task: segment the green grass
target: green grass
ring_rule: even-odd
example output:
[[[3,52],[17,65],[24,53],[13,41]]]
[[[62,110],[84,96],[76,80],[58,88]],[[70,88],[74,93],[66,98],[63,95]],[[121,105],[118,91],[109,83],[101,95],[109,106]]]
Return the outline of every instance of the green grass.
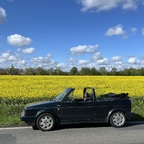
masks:
[[[12,104],[10,105],[5,103],[1,103],[0,106],[0,127],[15,126],[22,126],[26,125],[25,123],[20,120],[20,115],[23,110],[23,109],[25,105],[26,104],[22,103],[18,105],[12,105]],[[137,97],[135,98],[131,98],[132,102],[132,111],[134,114],[133,118],[132,119],[132,120],[136,120],[136,121],[140,120],[144,120],[144,97]],[[35,102],[37,102],[36,100]]]
[[[132,104],[132,111],[135,115],[134,114],[133,120],[144,120],[144,97],[134,97],[136,98],[131,98]]]
[[[22,111],[24,107],[24,105],[11,105],[1,104],[0,107],[0,111],[1,109],[0,114],[0,127],[9,126],[15,126],[24,125],[24,124],[20,119],[20,114]]]

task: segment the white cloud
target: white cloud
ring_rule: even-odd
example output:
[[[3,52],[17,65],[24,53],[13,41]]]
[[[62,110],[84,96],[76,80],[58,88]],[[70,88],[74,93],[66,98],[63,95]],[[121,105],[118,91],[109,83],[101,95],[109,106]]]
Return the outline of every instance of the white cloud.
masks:
[[[2,53],[2,57],[3,59],[7,59],[9,57],[10,53],[8,52],[4,52],[6,53]]]
[[[125,4],[124,2],[122,8],[125,9],[137,9],[137,0],[125,0]]]
[[[69,62],[71,63],[75,62],[74,58],[69,58],[68,61]]]
[[[58,68],[62,68],[60,69],[65,68],[65,64],[63,63],[59,63],[59,65],[58,63],[56,67]]]
[[[48,58],[52,58],[52,54],[49,53],[49,55],[48,53],[46,57]]]
[[[33,48],[26,48],[28,49],[23,49],[22,52],[26,54],[30,54],[34,52],[36,50]]]
[[[55,60],[52,59],[52,55],[50,54],[48,54],[48,55],[44,57],[40,57],[32,58],[30,60],[31,63],[35,65],[35,67],[41,66],[42,67],[47,68],[56,67],[56,63]]]
[[[58,68],[62,70],[62,71],[69,72],[72,67],[74,67],[74,65],[63,63],[59,63],[55,65],[55,68]]]
[[[95,60],[103,59],[103,57],[100,52],[98,52],[94,53],[94,55],[92,57],[92,58],[95,62]]]
[[[0,63],[4,63],[8,61],[11,61],[13,58],[14,57],[10,55],[10,52],[4,52],[6,53],[2,53],[0,56]]]
[[[0,24],[3,23],[6,18],[6,13],[5,8],[4,10],[1,6],[0,8]]]
[[[131,31],[132,33],[136,33],[137,32],[137,28],[133,27],[132,26]]]
[[[70,50],[71,53],[75,55],[85,54],[88,53],[92,53],[96,52],[96,51],[98,47],[98,45],[80,45],[76,47],[72,47]]]
[[[144,28],[142,28],[142,30],[141,34],[144,36]]]
[[[113,67],[117,69],[118,70],[122,70],[126,68],[137,68],[135,69],[142,68],[144,65],[144,59],[142,56],[138,58],[135,56],[133,56],[128,58],[119,56],[115,56],[111,58],[109,58],[103,57],[101,53],[99,52],[97,52],[92,55],[87,59],[86,58],[80,59],[78,60],[79,57],[76,57],[76,59],[72,58],[68,58],[68,59],[67,63],[62,63],[64,62],[58,63],[53,59],[53,58],[51,54],[47,54],[46,56],[42,57],[38,57],[27,59],[19,54],[16,52],[18,52],[17,49],[14,53],[14,51],[7,51],[0,54],[0,67],[4,68],[11,67],[12,63],[16,68],[26,68],[31,67],[36,68],[40,66],[43,68],[47,69],[52,68],[59,68],[63,71],[68,71],[73,67],[77,67],[79,71],[82,67],[84,67],[93,68],[94,66],[97,70],[101,67],[105,67],[107,70],[111,70]],[[21,49],[20,52],[22,51]]]
[[[10,56],[9,55],[8,60],[12,61],[16,60],[16,57],[14,56]]]
[[[80,60],[79,59],[78,64],[83,65],[84,64],[88,64],[89,62],[89,60]]]
[[[27,62],[25,60],[21,60],[17,62],[16,67],[21,68],[25,68],[23,67],[27,66]]]
[[[102,58],[104,59],[99,59],[97,62],[98,65],[108,65],[109,63],[108,58]]]
[[[128,63],[131,64],[136,64],[137,62],[137,58],[136,57],[132,57],[128,59]]]
[[[144,60],[144,56],[141,56],[141,60]]]
[[[112,60],[115,61],[121,61],[122,59],[122,57],[120,56],[116,56],[112,57]]]
[[[114,27],[109,28],[109,29],[106,31],[105,36],[111,36],[118,35],[116,36],[120,35],[124,38],[128,37],[126,36],[126,32],[124,31],[122,26],[120,24]]]
[[[116,61],[116,63],[114,64],[118,65],[122,65],[123,64],[122,61]]]
[[[21,47],[29,45],[32,43],[32,40],[29,38],[24,37],[18,34],[13,34],[15,35],[11,35],[7,37],[7,42],[11,45]]]
[[[26,66],[26,63],[22,56],[21,56],[18,54],[13,54],[9,51],[5,52],[0,55],[0,67],[5,68],[11,67],[12,63],[14,66],[14,67],[18,68],[22,68],[22,67]]]
[[[130,9],[135,10],[133,9],[137,9],[138,5],[138,1],[139,1],[140,4],[142,4],[141,0],[83,0],[78,0],[81,5],[82,3],[82,8],[81,10],[85,12],[86,11],[92,10],[96,10],[97,12],[102,11],[107,11],[115,8],[119,8],[119,7],[125,10]]]

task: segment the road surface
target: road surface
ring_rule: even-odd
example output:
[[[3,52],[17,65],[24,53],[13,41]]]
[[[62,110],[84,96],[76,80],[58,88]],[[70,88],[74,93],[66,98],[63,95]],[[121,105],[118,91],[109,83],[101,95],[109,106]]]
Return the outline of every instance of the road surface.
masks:
[[[131,123],[133,122],[127,124],[124,128],[114,128],[108,125],[101,124],[97,124],[89,125],[90,124],[74,125],[60,126],[56,129],[52,131],[48,132],[43,132],[39,130],[34,130],[33,131],[31,127],[8,128],[4,129],[0,127],[0,144],[144,144],[144,122],[139,123],[135,122]]]

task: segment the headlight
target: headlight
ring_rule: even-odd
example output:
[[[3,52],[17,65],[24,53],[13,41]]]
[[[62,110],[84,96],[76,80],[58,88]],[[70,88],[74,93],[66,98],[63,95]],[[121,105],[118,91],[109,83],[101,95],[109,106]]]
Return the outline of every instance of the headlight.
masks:
[[[23,110],[21,114],[21,116],[24,116],[25,114],[25,110]]]

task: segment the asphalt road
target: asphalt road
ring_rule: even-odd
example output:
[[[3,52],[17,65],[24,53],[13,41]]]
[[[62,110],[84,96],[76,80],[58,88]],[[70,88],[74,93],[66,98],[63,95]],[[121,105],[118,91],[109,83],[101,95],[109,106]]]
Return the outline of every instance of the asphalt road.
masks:
[[[10,128],[4,129],[0,128],[0,144],[144,144],[144,122],[140,123],[129,123],[123,128],[114,128],[108,125],[100,124],[94,125],[96,124],[90,125],[91,124],[75,125],[59,126],[58,128],[52,131],[48,132],[43,132],[39,130],[34,130],[33,131],[31,127],[19,128]]]

